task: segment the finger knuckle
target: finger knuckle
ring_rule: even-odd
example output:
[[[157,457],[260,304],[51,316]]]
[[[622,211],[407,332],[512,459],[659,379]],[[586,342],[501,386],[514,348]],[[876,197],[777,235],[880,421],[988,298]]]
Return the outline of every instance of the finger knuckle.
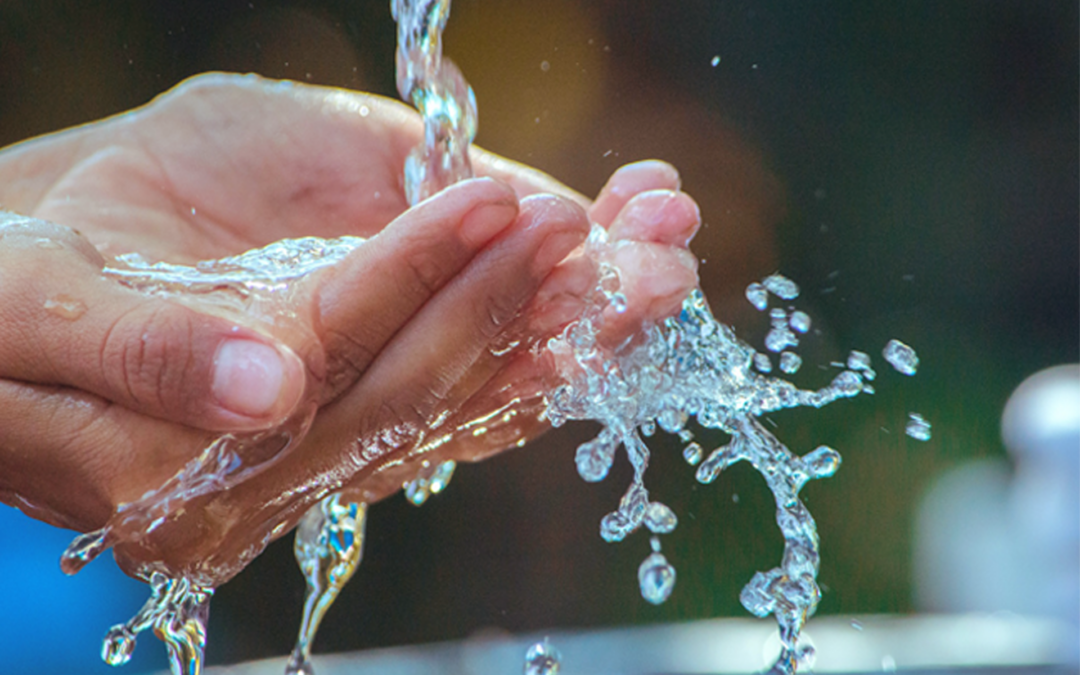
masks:
[[[434,294],[445,283],[446,275],[446,264],[447,256],[445,251],[434,250],[429,246],[411,247],[404,261],[407,266],[411,287],[429,296]]]
[[[333,398],[361,377],[376,357],[376,352],[357,337],[342,331],[332,330],[327,332],[325,339],[326,351],[328,358],[326,385],[330,392],[329,396]]]
[[[192,354],[188,348],[193,330],[187,312],[177,312],[165,307],[140,306],[120,316],[108,329],[101,352],[101,362],[105,380],[115,392],[126,392],[130,404],[142,409],[165,410],[183,409],[186,403],[187,381],[192,370]]]

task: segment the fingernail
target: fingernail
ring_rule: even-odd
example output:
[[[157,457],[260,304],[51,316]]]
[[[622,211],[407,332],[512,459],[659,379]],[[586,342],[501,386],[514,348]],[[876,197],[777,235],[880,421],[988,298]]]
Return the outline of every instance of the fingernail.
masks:
[[[533,195],[522,200],[523,217],[531,220],[529,227],[543,226],[549,228],[532,260],[533,273],[544,278],[557,263],[564,259],[570,252],[584,241],[588,232],[588,221],[583,209],[575,203],[565,199],[551,195]]]
[[[479,247],[485,244],[514,221],[517,214],[517,204],[510,200],[487,203],[476,207],[465,215],[460,226],[460,234],[470,246]]]
[[[645,160],[626,165],[620,168],[613,174],[608,183],[616,194],[624,192],[637,192],[647,189],[662,187],[678,189],[681,184],[681,180],[677,170],[669,163],[659,160]]]
[[[286,383],[286,366],[280,353],[271,346],[250,340],[231,339],[225,341],[219,348],[215,357],[212,388],[214,397],[221,406],[237,414],[252,417],[264,417],[274,410]]]

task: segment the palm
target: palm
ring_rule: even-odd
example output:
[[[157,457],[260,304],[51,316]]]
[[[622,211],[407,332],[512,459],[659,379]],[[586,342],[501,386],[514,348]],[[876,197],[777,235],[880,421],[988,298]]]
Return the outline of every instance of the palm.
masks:
[[[68,132],[81,136],[77,153],[66,152],[71,139],[57,137],[33,191],[27,186],[23,194],[33,215],[77,227],[106,254],[138,251],[146,257],[181,262],[219,258],[284,238],[303,236],[373,235],[407,208],[395,170],[419,136],[417,122],[383,100],[370,100],[369,113],[374,119],[364,119],[354,110],[343,109],[312,117],[310,108],[323,102],[310,91],[268,97],[263,88],[215,87],[211,82],[183,95],[172,95],[160,104],[116,118],[99,127]],[[349,95],[354,105],[364,97]]]

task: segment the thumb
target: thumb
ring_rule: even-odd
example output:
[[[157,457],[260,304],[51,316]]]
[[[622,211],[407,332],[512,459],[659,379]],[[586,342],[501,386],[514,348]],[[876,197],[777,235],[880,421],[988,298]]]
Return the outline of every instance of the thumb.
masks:
[[[304,363],[289,348],[254,330],[162,298],[143,295],[101,275],[101,257],[87,241],[68,228],[38,220],[0,213],[0,377],[40,384],[64,385],[88,391],[137,412],[203,429],[218,431],[244,431],[269,427],[287,417],[301,399],[305,382]]]

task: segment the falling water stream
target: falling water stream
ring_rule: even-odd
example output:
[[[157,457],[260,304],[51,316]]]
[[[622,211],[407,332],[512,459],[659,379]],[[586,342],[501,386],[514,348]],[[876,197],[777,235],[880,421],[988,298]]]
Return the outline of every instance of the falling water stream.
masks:
[[[606,477],[621,446],[634,471],[632,481],[616,509],[601,519],[600,534],[608,542],[620,541],[644,525],[652,533],[650,553],[637,574],[643,599],[658,605],[673,593],[677,571],[662,553],[659,536],[674,531],[679,519],[667,505],[650,497],[644,481],[651,453],[645,441],[659,429],[684,441],[683,455],[701,483],[711,483],[730,465],[745,460],[761,473],[775,498],[777,523],[785,543],[780,565],[754,575],[739,596],[745,609],[758,616],[774,615],[780,627],[781,653],[774,670],[792,674],[810,654],[798,644],[800,630],[818,606],[819,545],[815,522],[798,495],[808,481],[834,475],[841,463],[840,453],[826,445],[797,455],[760,423],[761,414],[799,406],[821,407],[839,399],[872,393],[876,374],[866,353],[853,351],[828,386],[808,391],[771,374],[775,365],[783,375],[797,372],[803,361],[795,350],[812,323],[809,316],[792,305],[799,295],[798,284],[777,273],[745,289],[748,302],[768,315],[770,326],[761,352],[737,338],[733,330],[714,319],[700,290],[689,294],[676,317],[643,326],[636,337],[612,353],[597,344],[607,311],[626,309],[606,232],[595,224],[584,250],[599,263],[599,282],[587,300],[587,310],[545,347],[571,358],[560,360],[562,384],[546,394],[546,415],[554,427],[571,420],[594,420],[603,426],[597,437],[579,446],[575,459],[580,477],[593,483]],[[398,27],[397,82],[400,95],[419,110],[425,122],[425,143],[411,153],[404,168],[406,193],[412,205],[472,173],[467,151],[476,131],[476,99],[458,69],[442,56],[441,35],[449,16],[450,0],[391,0]],[[193,295],[253,315],[278,319],[294,281],[337,261],[364,243],[362,238],[348,237],[331,240],[312,238],[285,240],[230,258],[187,266],[147,262],[134,253],[119,257],[104,273],[141,292],[168,296]],[[224,435],[161,487],[118,509],[103,529],[77,538],[62,556],[63,570],[72,574],[109,547],[122,542],[138,542],[177,515],[192,499],[225,490],[257,474],[304,436],[315,412],[313,407],[274,430],[246,436]],[[300,631],[285,672],[290,675],[313,673],[309,655],[320,621],[361,560],[367,505],[329,490],[298,524],[294,552],[308,585]],[[188,577],[171,578],[150,563],[136,572],[151,585],[151,598],[133,619],[108,631],[102,657],[115,666],[129,660],[138,632],[151,628],[167,645],[173,674],[197,675],[202,669],[206,617],[213,590],[196,571]],[[455,464],[424,462],[415,478],[402,486],[409,501],[418,505],[447,486]],[[903,375],[914,375],[919,361],[913,349],[894,339],[883,350],[884,359]],[[553,675],[559,668],[558,654],[545,642],[530,648],[525,672]],[[692,424],[725,433],[729,440],[707,453],[688,426]],[[911,412],[906,433],[919,441],[930,438],[930,423]],[[68,311],[61,302],[48,311]]]

